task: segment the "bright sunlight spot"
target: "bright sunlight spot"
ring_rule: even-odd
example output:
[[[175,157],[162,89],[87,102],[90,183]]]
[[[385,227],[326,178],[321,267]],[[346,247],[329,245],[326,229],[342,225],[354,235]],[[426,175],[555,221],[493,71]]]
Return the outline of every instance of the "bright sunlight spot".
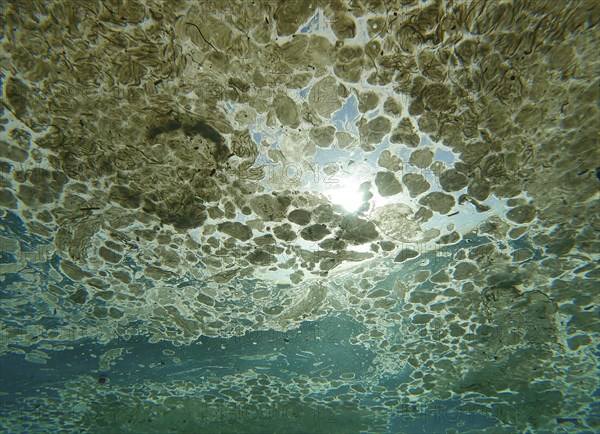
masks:
[[[359,191],[359,183],[343,182],[338,188],[328,191],[327,194],[332,203],[342,206],[347,212],[353,212],[358,210],[364,202],[364,194]]]

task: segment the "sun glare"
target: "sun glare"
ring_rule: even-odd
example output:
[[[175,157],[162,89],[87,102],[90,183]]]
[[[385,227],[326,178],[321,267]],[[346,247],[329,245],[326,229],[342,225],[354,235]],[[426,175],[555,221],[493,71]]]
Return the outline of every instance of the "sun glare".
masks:
[[[338,188],[331,190],[327,194],[332,203],[342,206],[347,212],[354,212],[358,210],[364,202],[364,194],[359,189],[359,185],[354,183],[349,183],[339,186]]]

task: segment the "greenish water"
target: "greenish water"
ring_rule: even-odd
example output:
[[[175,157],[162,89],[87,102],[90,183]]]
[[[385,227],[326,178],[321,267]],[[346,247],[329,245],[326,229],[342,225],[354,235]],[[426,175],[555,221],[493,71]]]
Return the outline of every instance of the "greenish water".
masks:
[[[599,433],[600,284],[599,5],[597,1],[312,0],[106,0],[0,0],[0,433],[399,433]]]

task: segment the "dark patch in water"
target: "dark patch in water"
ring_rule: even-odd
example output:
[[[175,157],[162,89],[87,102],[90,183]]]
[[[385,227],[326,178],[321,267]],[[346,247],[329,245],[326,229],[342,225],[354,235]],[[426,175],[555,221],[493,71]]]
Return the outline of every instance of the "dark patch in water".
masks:
[[[192,137],[192,136],[199,135],[205,139],[211,141],[216,146],[212,154],[216,162],[224,162],[232,155],[225,143],[224,137],[214,128],[205,122],[201,120],[189,123],[183,123],[176,119],[165,122],[165,124],[153,127],[148,131],[148,138],[151,140],[155,139],[158,135],[175,131],[182,129],[185,135]]]
[[[215,129],[203,121],[198,121],[191,124],[187,124],[183,126],[184,133],[189,136],[199,135],[215,144],[215,148],[213,152],[213,156],[215,161],[220,163],[226,161],[230,156],[230,152],[228,148],[225,144],[225,140],[221,134]]]
[[[148,137],[152,140],[155,139],[158,135],[170,132],[175,131],[182,127],[182,124],[177,120],[172,120],[161,126],[156,126],[151,128],[148,133]]]
[[[185,134],[189,136],[193,136],[198,134],[206,139],[211,141],[216,144],[220,144],[223,143],[224,139],[219,132],[212,127],[206,123],[202,121],[198,121],[192,124],[187,124],[183,126],[183,130]]]

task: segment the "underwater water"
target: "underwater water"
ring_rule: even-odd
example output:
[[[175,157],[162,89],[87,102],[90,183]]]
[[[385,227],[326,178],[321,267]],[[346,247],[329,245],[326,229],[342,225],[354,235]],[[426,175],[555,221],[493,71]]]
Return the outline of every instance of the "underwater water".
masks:
[[[597,1],[327,0],[115,0],[99,1],[1,0],[0,9],[0,432],[13,433],[595,433],[600,431],[600,145],[600,5]]]

